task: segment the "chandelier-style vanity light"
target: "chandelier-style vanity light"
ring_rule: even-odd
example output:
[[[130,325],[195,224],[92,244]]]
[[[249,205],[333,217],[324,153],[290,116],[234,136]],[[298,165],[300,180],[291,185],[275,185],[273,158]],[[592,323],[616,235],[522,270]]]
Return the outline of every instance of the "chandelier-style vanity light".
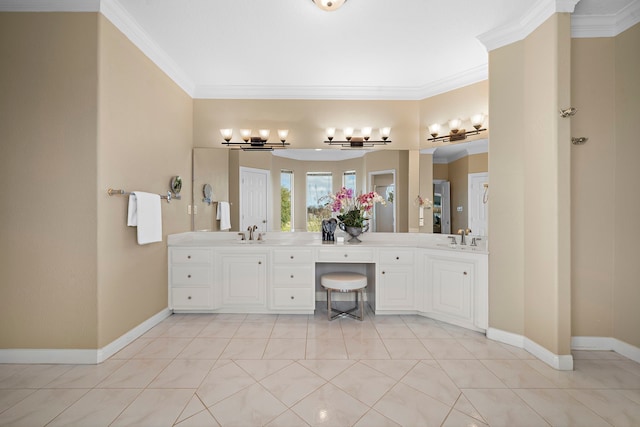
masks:
[[[339,145],[345,148],[363,148],[372,147],[375,145],[385,145],[393,142],[389,139],[391,128],[389,127],[383,127],[379,129],[379,140],[371,140],[372,131],[372,127],[362,127],[358,135],[354,135],[354,128],[348,127],[343,129],[344,140],[334,140],[336,131],[336,128],[326,128],[326,134],[327,140],[323,142],[330,145]]]
[[[321,9],[325,11],[334,11],[340,8],[346,1],[347,0],[312,0],[314,4]]]
[[[486,131],[486,128],[482,128],[485,118],[484,114],[476,114],[472,116],[470,120],[474,130],[466,131],[465,129],[461,129],[462,122],[459,118],[453,119],[448,122],[449,128],[449,135],[438,136],[440,132],[441,128],[440,124],[436,123],[433,124],[428,127],[431,138],[428,138],[428,141],[435,141],[450,142],[464,140],[470,135],[476,135],[483,131]]]
[[[244,151],[272,151],[275,149],[285,148],[290,144],[285,142],[289,133],[288,129],[278,129],[278,138],[280,139],[280,143],[269,143],[270,131],[269,129],[259,129],[257,137],[252,136],[252,129],[240,129],[240,134],[243,142],[231,142],[233,135],[233,129],[228,128],[219,130],[224,140],[223,144],[231,147],[235,149],[241,149]]]

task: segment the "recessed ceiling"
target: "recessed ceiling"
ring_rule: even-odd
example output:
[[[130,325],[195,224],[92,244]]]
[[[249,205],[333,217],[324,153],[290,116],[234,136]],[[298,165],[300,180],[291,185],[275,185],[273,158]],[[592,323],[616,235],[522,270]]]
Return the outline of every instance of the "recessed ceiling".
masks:
[[[147,0],[0,0],[0,10],[60,10],[96,6],[194,98],[399,99],[420,99],[486,79],[488,55],[478,36],[510,23],[519,23],[554,0],[445,0],[348,0],[338,11],[324,12],[310,0],[191,0],[185,1]],[[640,0],[580,0],[573,15],[617,17],[623,12],[638,21]],[[566,3],[577,0],[555,0]]]

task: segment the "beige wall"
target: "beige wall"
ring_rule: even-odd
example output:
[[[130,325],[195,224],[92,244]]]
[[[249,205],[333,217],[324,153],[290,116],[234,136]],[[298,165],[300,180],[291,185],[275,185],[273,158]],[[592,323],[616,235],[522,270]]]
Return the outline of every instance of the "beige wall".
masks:
[[[490,52],[490,112],[493,129],[489,159],[489,170],[492,182],[489,224],[491,231],[490,282],[490,326],[523,335],[556,354],[570,354],[570,194],[569,121],[559,121],[558,105],[568,105],[570,90],[570,18],[568,14],[555,14],[524,40]]]
[[[97,256],[96,177],[97,157],[95,140],[97,128],[97,14],[80,14],[0,13],[0,133],[0,177],[5,192],[0,206],[0,270],[3,276],[0,291],[0,348],[97,348]]]
[[[637,306],[640,299],[640,264],[638,260],[637,244],[640,240],[640,228],[637,224],[640,213],[640,202],[638,186],[640,182],[640,169],[637,164],[640,157],[640,144],[638,144],[638,119],[640,115],[640,79],[638,78],[640,66],[640,23],[616,37],[615,46],[616,116],[615,198],[615,204],[613,220],[615,237],[614,285],[613,292],[614,297],[613,320],[613,337],[640,348],[640,311]]]

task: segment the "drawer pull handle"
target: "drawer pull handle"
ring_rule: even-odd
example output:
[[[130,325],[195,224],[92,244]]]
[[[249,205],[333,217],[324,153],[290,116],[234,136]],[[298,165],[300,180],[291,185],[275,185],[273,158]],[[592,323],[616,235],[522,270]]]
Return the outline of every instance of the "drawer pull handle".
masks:
[[[190,296],[189,295],[187,299],[190,300],[193,298]]]
[[[290,255],[290,259],[294,259],[294,258],[293,254],[291,257]]]
[[[191,255],[189,255],[188,254],[187,259],[191,259]]]
[[[191,274],[190,274],[186,277],[191,278]]]
[[[385,271],[382,271],[383,276],[385,273]]]
[[[468,273],[466,271],[462,274],[467,275]]]
[[[258,264],[261,265],[262,263],[263,262],[259,261]]]
[[[400,259],[398,255],[396,258],[396,260],[399,260]]]
[[[293,279],[294,277],[294,275],[292,275],[289,277]]]
[[[290,299],[293,300],[296,298],[293,296],[291,296]]]

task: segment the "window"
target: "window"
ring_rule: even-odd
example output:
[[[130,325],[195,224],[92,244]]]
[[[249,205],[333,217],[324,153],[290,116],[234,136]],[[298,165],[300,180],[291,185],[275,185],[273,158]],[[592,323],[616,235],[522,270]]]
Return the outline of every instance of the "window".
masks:
[[[281,185],[280,189],[281,217],[281,231],[294,231],[294,226],[293,221],[294,217],[293,212],[293,171],[287,170],[281,170]]]
[[[307,219],[307,231],[321,231],[321,219],[331,218],[331,209],[328,196],[332,191],[332,174],[328,172],[307,172],[306,193]]]
[[[357,194],[356,187],[356,171],[345,171],[343,174],[343,187],[352,190],[354,195]]]

